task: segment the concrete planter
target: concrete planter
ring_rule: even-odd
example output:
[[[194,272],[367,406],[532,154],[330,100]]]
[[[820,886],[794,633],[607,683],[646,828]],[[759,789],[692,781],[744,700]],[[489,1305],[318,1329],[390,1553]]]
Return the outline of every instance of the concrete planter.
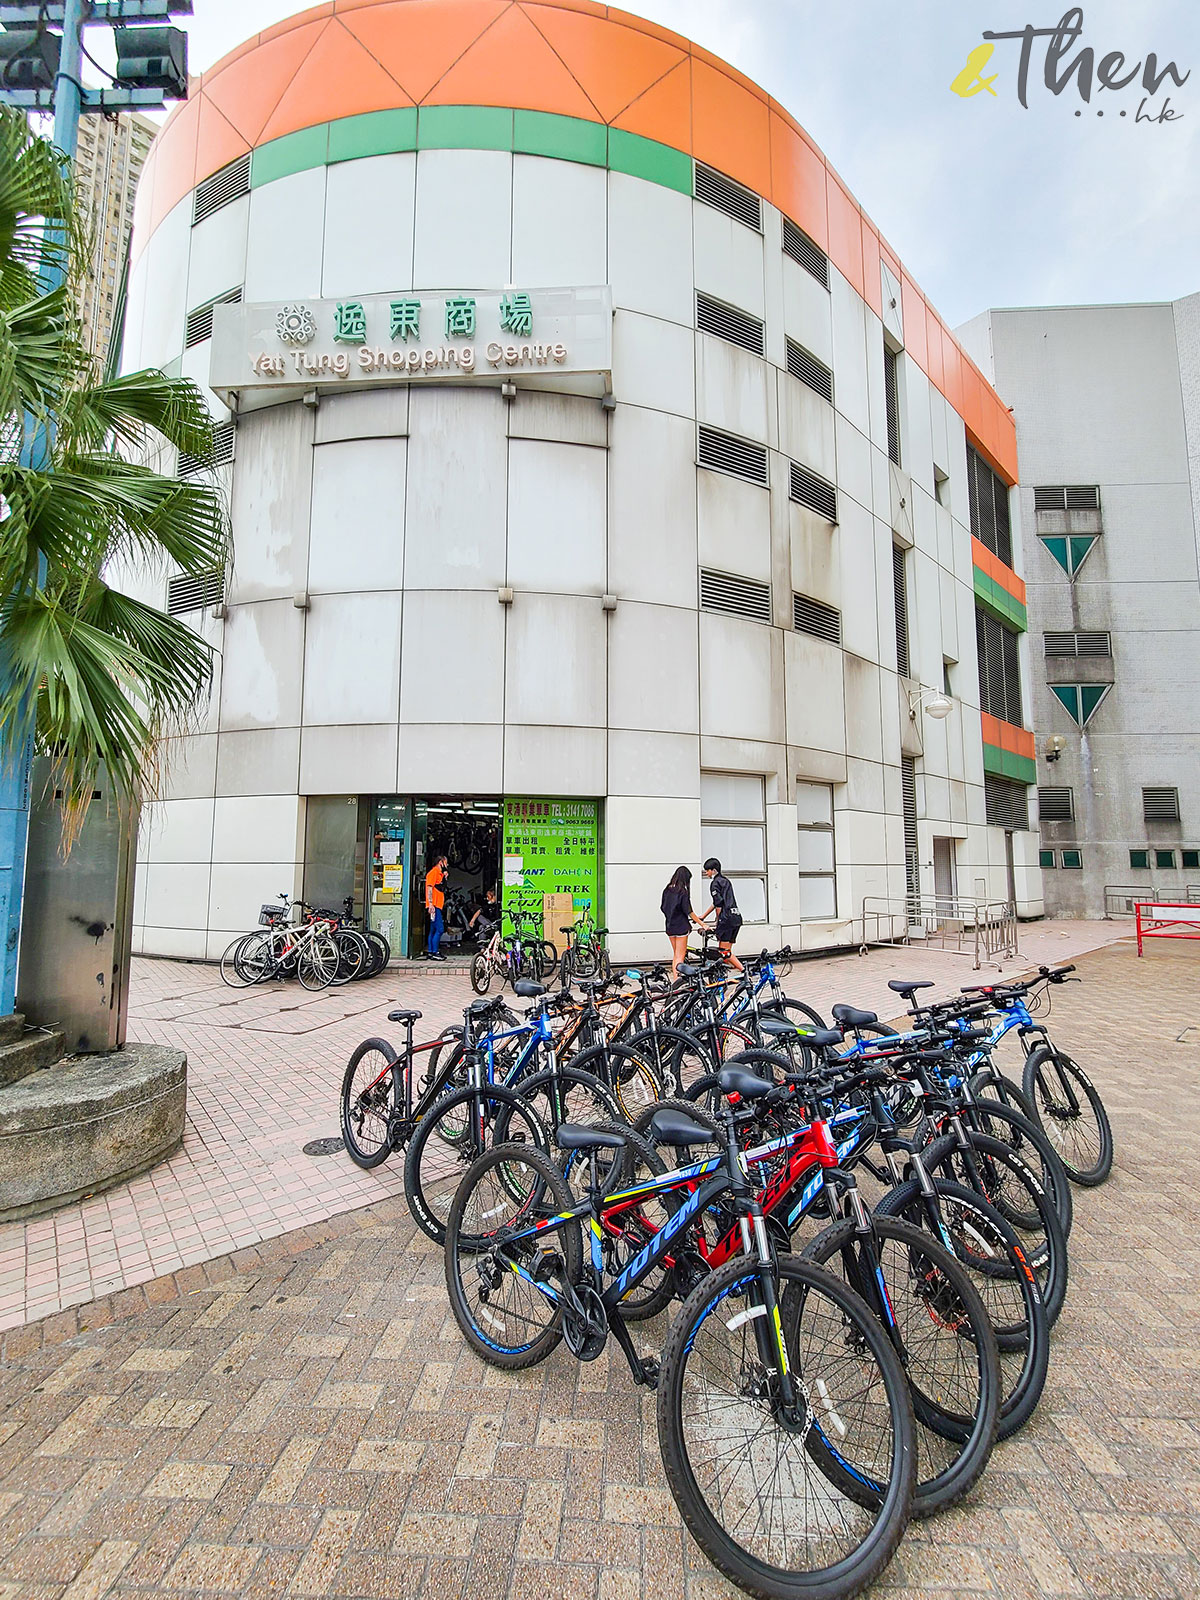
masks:
[[[154,1045],[132,1044],[110,1054],[70,1058],[47,1070],[33,1072],[0,1093],[0,1222],[39,1214],[128,1179],[170,1155],[183,1141],[186,1103],[186,1055],[180,1050]]]

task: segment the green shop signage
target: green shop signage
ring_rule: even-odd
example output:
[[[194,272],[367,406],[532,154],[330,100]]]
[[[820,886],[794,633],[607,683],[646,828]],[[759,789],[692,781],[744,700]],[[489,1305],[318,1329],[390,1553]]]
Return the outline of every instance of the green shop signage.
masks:
[[[599,804],[596,800],[506,798],[504,802],[502,863],[503,867],[502,902],[506,909],[531,911],[540,919],[543,912],[543,897],[548,894],[571,894],[576,913],[589,907],[597,921],[601,921],[600,890],[602,866],[599,835]]]
[[[428,290],[340,299],[214,306],[209,385],[223,398],[245,391],[356,387],[383,381],[490,378],[500,382],[511,376],[597,394],[607,392],[611,361],[612,304],[609,288],[528,289],[511,287],[496,291]],[[567,374],[580,375],[570,386],[560,380]]]

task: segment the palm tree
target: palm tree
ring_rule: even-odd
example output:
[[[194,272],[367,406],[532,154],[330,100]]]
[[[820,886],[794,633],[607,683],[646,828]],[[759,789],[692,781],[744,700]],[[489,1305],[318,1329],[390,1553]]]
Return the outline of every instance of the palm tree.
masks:
[[[159,740],[184,724],[202,701],[211,678],[211,650],[188,625],[111,587],[104,577],[119,561],[173,563],[185,573],[198,575],[224,566],[227,522],[221,496],[210,484],[165,475],[151,465],[166,445],[202,459],[212,452],[210,416],[195,385],[151,370],[109,379],[81,342],[72,287],[85,261],[83,231],[57,150],[32,133],[21,113],[0,106],[0,737],[7,760],[33,736],[38,750],[53,757],[66,815],[80,821],[102,762],[116,791],[131,798],[155,791]],[[47,261],[64,277],[47,289]]]

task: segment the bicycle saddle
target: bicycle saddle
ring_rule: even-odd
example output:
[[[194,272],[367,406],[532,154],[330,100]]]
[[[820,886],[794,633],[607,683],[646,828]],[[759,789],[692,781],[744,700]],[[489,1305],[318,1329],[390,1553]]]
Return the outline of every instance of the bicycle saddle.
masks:
[[[545,986],[529,980],[519,979],[514,984],[514,993],[520,997],[533,999],[542,996],[547,992]]]
[[[421,1019],[422,1011],[413,1009],[397,1009],[388,1012],[388,1021],[404,1023]]]
[[[767,1094],[774,1088],[774,1084],[756,1073],[739,1067],[728,1066],[721,1069],[718,1075],[718,1084],[725,1095],[735,1093],[743,1100],[750,1100]]]
[[[677,969],[679,977],[691,978],[695,976],[699,973],[700,969],[697,964],[687,963],[680,963]]]
[[[621,1149],[626,1141],[621,1133],[585,1125],[562,1123],[556,1131],[555,1142],[561,1151],[584,1150],[600,1148]]]
[[[484,1016],[503,1004],[502,1000],[497,998],[481,998],[471,1002],[467,1009],[473,1016]]]
[[[866,1026],[877,1024],[878,1018],[875,1012],[860,1010],[844,1004],[837,1004],[832,1007],[832,1015],[844,1028],[857,1029]]]
[[[910,995],[916,990],[934,986],[933,980],[925,980],[909,981],[894,979],[888,981],[888,987],[895,992],[902,995]]]
[[[766,1035],[780,1037],[790,1037],[807,1047],[814,1049],[823,1049],[843,1042],[842,1030],[826,1029],[803,1029],[786,1019],[764,1016],[760,1020],[760,1027]]]
[[[717,1137],[713,1132],[697,1123],[684,1113],[669,1109],[664,1109],[653,1113],[650,1124],[651,1134],[657,1142],[683,1148],[696,1143],[711,1142]]]

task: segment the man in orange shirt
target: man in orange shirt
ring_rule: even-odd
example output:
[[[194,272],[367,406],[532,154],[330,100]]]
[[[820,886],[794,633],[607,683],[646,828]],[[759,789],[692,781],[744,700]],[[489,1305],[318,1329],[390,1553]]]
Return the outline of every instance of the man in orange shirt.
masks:
[[[438,951],[443,931],[444,886],[447,875],[448,859],[445,854],[440,854],[426,875],[425,882],[425,902],[430,921],[427,950],[427,959],[441,961],[447,959]]]

